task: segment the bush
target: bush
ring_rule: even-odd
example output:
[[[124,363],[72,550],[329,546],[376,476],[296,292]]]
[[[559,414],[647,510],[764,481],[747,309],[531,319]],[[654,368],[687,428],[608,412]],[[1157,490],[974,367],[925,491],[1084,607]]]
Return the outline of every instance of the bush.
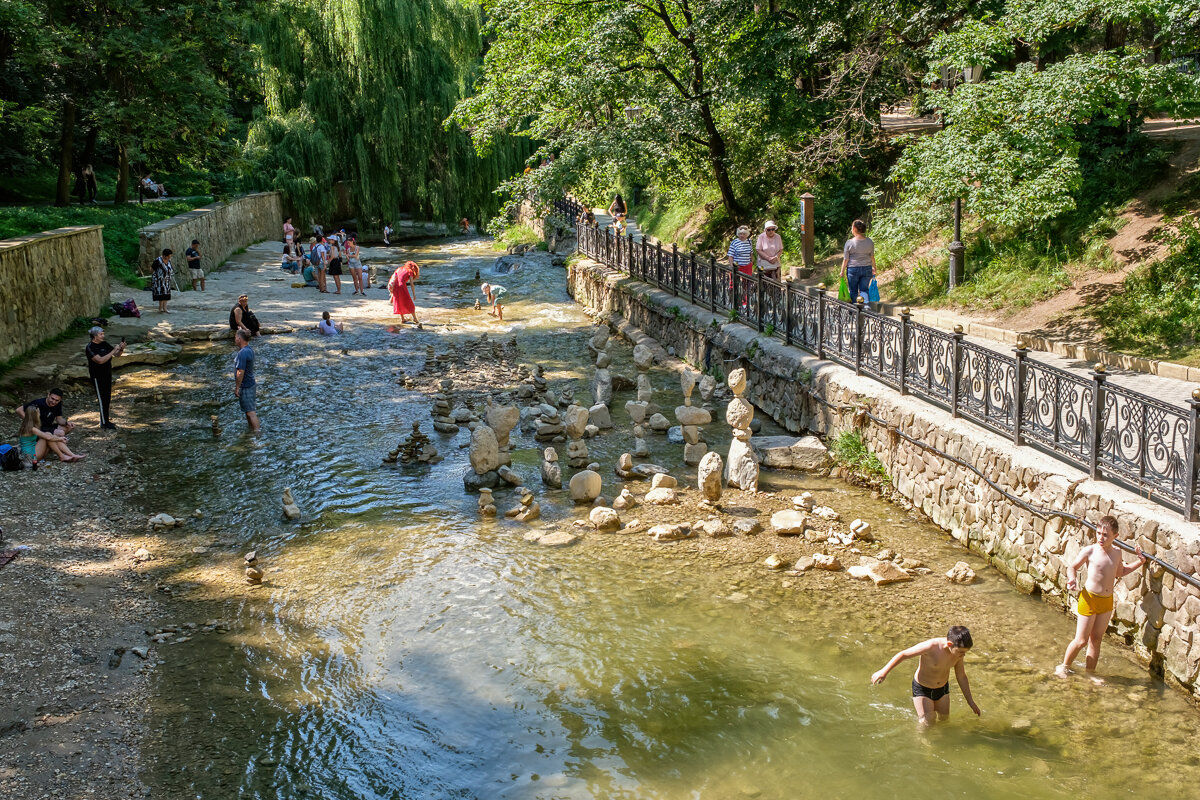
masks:
[[[859,476],[872,481],[877,480],[890,483],[890,478],[884,465],[868,448],[860,431],[848,430],[842,432],[832,439],[829,445],[829,452],[835,462]]]
[[[494,246],[498,249],[506,249],[511,246],[522,245],[538,246],[543,241],[529,225],[521,225],[511,225],[507,227],[500,233]]]

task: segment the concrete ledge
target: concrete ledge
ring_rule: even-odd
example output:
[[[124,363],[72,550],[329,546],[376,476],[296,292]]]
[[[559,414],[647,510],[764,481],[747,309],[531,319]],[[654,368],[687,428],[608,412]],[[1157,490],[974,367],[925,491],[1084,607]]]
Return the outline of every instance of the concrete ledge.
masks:
[[[1038,593],[1060,606],[1069,603],[1065,567],[1091,539],[1089,533],[1056,517],[1048,521],[1030,513],[952,460],[891,435],[894,428],[970,465],[1022,502],[1072,513],[1094,522],[1107,513],[1119,518],[1121,538],[1193,575],[1200,563],[1200,529],[1175,513],[1108,482],[1089,480],[1086,474],[1030,448],[1014,448],[1010,441],[911,396],[904,396],[869,378],[786,345],[584,258],[568,266],[568,290],[578,303],[643,331],[698,368],[716,368],[725,374],[736,365],[748,369],[750,401],[792,433],[810,430],[829,435],[856,428],[853,412],[834,410],[811,399],[810,390],[838,407],[869,407],[887,426],[870,423],[860,430],[870,449],[886,464],[895,492],[966,547],[983,555],[1021,591]],[[1156,567],[1132,573],[1116,585],[1112,630],[1126,638],[1142,661],[1200,697],[1200,591]]]

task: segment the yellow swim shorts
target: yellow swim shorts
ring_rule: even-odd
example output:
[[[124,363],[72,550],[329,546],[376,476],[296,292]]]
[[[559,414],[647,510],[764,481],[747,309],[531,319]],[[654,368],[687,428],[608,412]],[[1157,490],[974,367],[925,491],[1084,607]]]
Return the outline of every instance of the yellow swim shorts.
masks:
[[[1085,589],[1080,589],[1077,608],[1080,616],[1094,616],[1113,611],[1114,606],[1113,595],[1099,595],[1091,593]]]

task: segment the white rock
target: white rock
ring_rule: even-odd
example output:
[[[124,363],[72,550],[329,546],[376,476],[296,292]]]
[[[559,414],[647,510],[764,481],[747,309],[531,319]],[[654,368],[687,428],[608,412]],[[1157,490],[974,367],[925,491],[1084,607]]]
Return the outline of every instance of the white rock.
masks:
[[[736,438],[731,441],[728,457],[725,468],[725,475],[726,483],[730,486],[748,491],[756,491],[759,472],[759,468],[752,449],[747,441]]]
[[[814,516],[831,521],[836,521],[840,519],[840,514],[833,509],[827,506],[814,506],[811,512]]]
[[[674,541],[691,538],[696,535],[689,524],[685,523],[676,523],[672,524],[661,524],[653,526],[647,531],[654,541]]]
[[[650,485],[652,489],[663,488],[676,488],[678,484],[677,479],[669,474],[657,473],[652,476]]]
[[[634,508],[638,504],[634,495],[627,489],[622,489],[621,493],[615,498],[612,505],[614,509],[623,510]]]
[[[811,511],[814,505],[813,498],[811,492],[805,492],[800,495],[792,498],[793,504],[798,508],[805,510]]]
[[[836,556],[822,553],[817,553],[812,556],[813,560],[813,566],[819,568],[831,571],[841,570],[842,566]]]
[[[722,492],[722,475],[723,463],[720,454],[713,452],[705,454],[700,460],[697,472],[697,485],[705,500],[715,502],[720,499]]]
[[[781,570],[787,565],[782,558],[776,554],[772,554],[764,560],[763,565],[770,570]]]
[[[495,434],[490,427],[481,424],[471,434],[469,453],[468,454],[470,463],[477,476],[496,470],[501,464],[498,441]]]
[[[633,358],[636,368],[640,371],[645,371],[650,369],[653,364],[653,352],[647,345],[639,344],[634,347],[633,352]]]
[[[610,508],[602,507],[596,507],[591,510],[589,514],[589,520],[593,527],[601,531],[613,531],[618,530],[621,526],[621,521],[616,511]]]
[[[174,527],[178,524],[176,519],[169,515],[164,513],[153,515],[149,520],[149,525],[153,528],[161,528]]]
[[[644,496],[644,501],[649,504],[658,505],[665,505],[677,503],[677,497],[674,488],[661,488],[652,489]]]
[[[645,421],[648,411],[648,403],[634,400],[626,401],[625,409],[634,424],[640,424]]]
[[[950,570],[945,573],[948,580],[953,583],[962,584],[971,584],[976,578],[976,574],[967,562],[958,561]]]
[[[890,561],[881,561],[877,559],[863,556],[860,560],[860,565],[849,567],[848,572],[854,578],[873,581],[876,586],[886,585],[892,583],[908,581],[912,580],[911,575]]]
[[[583,437],[583,432],[588,423],[588,410],[582,406],[569,406],[563,416],[564,429],[569,439],[579,439]]]
[[[571,499],[578,503],[591,503],[602,493],[602,480],[599,474],[590,470],[584,470],[574,474],[569,483],[569,491]]]
[[[874,538],[871,532],[871,528],[870,524],[861,519],[854,519],[849,526],[849,531],[854,539],[864,541],[873,541]]]
[[[754,416],[754,408],[749,402],[739,397],[734,397],[729,403],[727,407],[725,416],[727,424],[736,429],[749,429]]]
[[[744,369],[738,368],[729,373],[726,382],[731,392],[736,396],[741,396],[746,388],[746,373]]]
[[[788,509],[775,512],[771,518],[771,526],[778,535],[802,535],[808,526],[807,515],[802,512]]]

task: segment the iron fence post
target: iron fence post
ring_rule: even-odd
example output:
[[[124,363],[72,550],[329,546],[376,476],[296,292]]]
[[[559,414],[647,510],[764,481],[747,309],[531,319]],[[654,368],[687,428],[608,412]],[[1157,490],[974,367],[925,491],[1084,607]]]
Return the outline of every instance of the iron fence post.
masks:
[[[695,254],[690,252],[688,256],[690,300],[693,305],[696,303],[696,267]]]
[[[1022,417],[1025,403],[1025,380],[1028,367],[1026,361],[1029,351],[1022,336],[1018,341],[1018,347],[1014,349],[1015,361],[1016,365],[1015,370],[1013,438],[1014,445],[1018,447],[1023,445]]]
[[[673,242],[670,262],[672,274],[672,291],[674,296],[678,297],[678,244]]]
[[[1186,460],[1187,482],[1184,498],[1184,517],[1191,522],[1196,522],[1198,516],[1196,510],[1197,478],[1197,448],[1200,443],[1200,435],[1198,435],[1198,426],[1200,426],[1200,387],[1193,390],[1190,403],[1191,412],[1191,423],[1188,440],[1188,451]]]
[[[1105,400],[1106,367],[1098,362],[1091,372],[1094,382],[1094,389],[1093,406],[1091,416],[1091,449],[1089,461],[1089,474],[1092,479],[1097,479],[1099,475],[1099,468],[1100,452],[1103,434],[1102,429]]]
[[[660,241],[656,241],[654,257],[655,259],[656,271],[659,276],[659,286],[662,287],[664,282],[662,279],[661,271],[663,262],[662,257],[662,245]]]
[[[710,312],[715,313],[716,309],[716,297],[717,273],[715,261],[712,256],[709,256],[708,261],[709,297],[709,308]]]
[[[959,404],[962,348],[961,343],[964,335],[962,325],[955,325],[952,337],[951,409],[953,418],[959,417]]]
[[[902,396],[908,394],[907,383],[907,377],[909,346],[909,336],[911,329],[911,309],[906,306],[901,309],[900,320],[900,348],[899,391]]]
[[[760,269],[757,273],[756,288],[756,314],[755,312],[757,330],[761,333],[764,329],[763,322],[763,274]]]
[[[864,304],[861,294],[855,297],[855,369],[856,375],[861,375],[862,371],[861,367],[862,361],[862,321],[864,309]]]
[[[825,321],[826,288],[824,282],[817,285],[817,332],[816,353],[818,358],[825,359],[824,342],[825,338],[824,333]]]
[[[784,332],[784,340],[786,345],[791,345],[791,336],[792,328],[791,324],[792,292],[792,280],[782,282],[784,290],[783,294],[784,304],[783,314]]]
[[[738,307],[738,300],[740,292],[740,278],[739,280],[740,271],[736,266],[732,266],[730,274],[731,280],[731,297],[730,310],[736,311]]]

